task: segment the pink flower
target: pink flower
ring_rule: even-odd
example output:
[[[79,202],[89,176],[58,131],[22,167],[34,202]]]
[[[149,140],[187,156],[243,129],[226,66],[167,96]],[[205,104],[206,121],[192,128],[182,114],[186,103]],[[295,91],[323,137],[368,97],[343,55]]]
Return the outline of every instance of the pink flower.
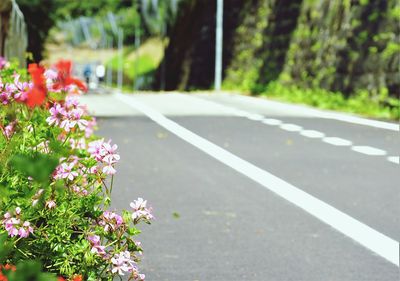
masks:
[[[30,225],[30,223],[26,221],[21,225],[21,221],[19,217],[21,213],[21,210],[18,206],[15,210],[15,213],[16,217],[12,217],[10,213],[8,212],[4,214],[4,218],[2,222],[3,226],[8,233],[10,237],[20,236],[21,238],[25,238],[29,236],[30,233],[33,233],[33,229]]]
[[[8,125],[3,128],[5,129],[1,128],[4,136],[8,139],[10,139],[13,135],[15,131],[15,126],[17,122],[15,121],[12,122],[8,124]]]
[[[0,103],[3,103],[1,104],[6,105],[10,103],[11,95],[12,94],[8,91],[2,91],[4,92],[0,92]]]
[[[66,108],[72,109],[73,108],[77,108],[79,105],[79,101],[75,96],[69,95],[71,96],[67,96],[65,100],[65,104]]]
[[[60,171],[61,175],[61,178],[70,180],[70,181],[74,180],[74,178],[78,176],[78,174],[77,172],[72,170],[74,167],[74,163],[66,164],[68,163],[63,163],[62,162]]]
[[[116,173],[116,169],[112,166],[112,163],[109,164],[105,166],[104,166],[102,170],[104,174],[110,175],[114,175]]]
[[[46,140],[47,141],[44,141],[40,143],[36,146],[36,149],[40,152],[48,154],[50,153],[50,149],[49,147],[50,141]]]
[[[2,69],[7,65],[7,61],[4,57],[0,56],[0,71]]]
[[[131,259],[130,252],[128,251],[123,251],[122,253],[116,254],[111,258],[112,266],[112,273],[117,273],[122,276],[126,273],[130,273],[136,271],[137,273],[137,267],[135,262]]]
[[[54,71],[56,70],[49,68],[51,69],[47,69],[44,73],[45,78],[47,79],[54,80],[56,79],[58,75],[57,71]]]
[[[18,233],[21,238],[27,238],[31,232],[32,234],[33,232],[33,228],[31,227],[29,222],[24,222],[22,226],[19,230]]]
[[[120,227],[123,223],[123,218],[119,215],[113,212],[107,211],[105,211],[102,216],[102,218],[99,222],[99,225],[103,226],[105,232],[112,231],[113,231]]]
[[[120,158],[116,151],[118,147],[117,144],[111,145],[111,140],[106,142],[102,139],[88,143],[88,151],[91,155],[94,158],[100,163],[104,165],[102,169],[102,173],[109,175],[114,175],[116,172],[114,166]]]
[[[81,138],[77,140],[76,140],[72,138],[70,140],[69,138],[70,145],[72,149],[85,149],[86,147],[86,143],[85,138]]]
[[[100,243],[100,237],[96,235],[91,235],[87,237],[92,246],[91,252],[96,254],[100,256],[105,256],[106,254],[105,250],[105,246],[101,246]]]
[[[14,74],[14,94],[13,96],[15,100],[19,102],[25,102],[28,96],[28,92],[33,88],[33,83],[24,82],[20,82],[19,80],[20,76],[19,74]]]
[[[67,114],[66,111],[60,104],[56,103],[50,109],[49,111],[51,115],[46,119],[47,123],[50,125],[54,125],[59,126],[66,115]]]
[[[139,222],[141,220],[145,220],[143,221],[148,222],[153,219],[154,219],[154,217],[151,213],[152,209],[147,207],[147,200],[143,200],[142,198],[139,198],[130,203],[130,207],[133,209],[132,218],[135,224]]]
[[[56,206],[56,202],[53,200],[48,200],[47,202],[46,200],[45,207],[49,209],[54,209]]]
[[[94,118],[93,116],[92,120],[89,120],[85,130],[85,137],[88,138],[92,135],[97,124],[95,116]]]

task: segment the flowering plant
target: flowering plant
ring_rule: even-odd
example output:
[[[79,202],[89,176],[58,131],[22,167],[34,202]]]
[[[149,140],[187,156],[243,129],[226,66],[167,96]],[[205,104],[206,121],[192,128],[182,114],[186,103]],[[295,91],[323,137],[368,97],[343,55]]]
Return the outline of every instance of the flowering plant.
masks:
[[[132,210],[119,214],[109,209],[111,200],[116,165],[120,157],[117,151],[117,145],[93,135],[96,124],[96,119],[88,115],[85,106],[79,104],[77,96],[87,89],[84,84],[71,76],[71,62],[61,61],[52,68],[48,69],[36,64],[30,65],[27,72],[8,63],[0,67],[0,239],[0,264],[16,264],[23,260],[36,260],[43,264],[45,271],[56,274],[70,280],[99,280],[112,280],[117,275],[126,276],[131,280],[143,280],[145,275],[140,273],[137,264],[142,253],[140,243],[133,238],[141,232],[136,225],[141,222],[150,223],[153,217],[146,201],[140,198],[131,203]]]

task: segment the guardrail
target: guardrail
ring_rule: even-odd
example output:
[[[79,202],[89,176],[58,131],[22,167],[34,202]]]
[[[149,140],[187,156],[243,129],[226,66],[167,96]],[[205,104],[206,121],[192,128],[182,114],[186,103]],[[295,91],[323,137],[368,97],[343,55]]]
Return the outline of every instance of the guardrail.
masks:
[[[0,55],[8,59],[9,60],[14,59],[18,59],[22,67],[26,65],[26,51],[28,40],[27,28],[25,21],[24,16],[15,0],[2,0],[0,4]]]

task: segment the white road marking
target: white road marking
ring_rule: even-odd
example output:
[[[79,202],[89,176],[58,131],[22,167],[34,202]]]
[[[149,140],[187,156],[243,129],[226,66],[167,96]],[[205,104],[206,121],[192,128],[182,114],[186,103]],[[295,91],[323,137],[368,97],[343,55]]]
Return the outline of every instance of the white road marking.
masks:
[[[138,101],[133,97],[128,97],[121,94],[116,97],[134,109],[139,111],[158,124],[205,153],[240,173],[244,175],[297,206],[322,221],[331,226],[392,263],[399,266],[399,242],[392,239],[346,214],[317,198],[290,184],[268,172],[242,159],[185,128],[144,104]]]
[[[262,123],[269,125],[273,125],[274,126],[282,124],[282,121],[277,119],[267,118],[266,118],[262,120]]]
[[[384,150],[376,148],[369,146],[353,146],[351,149],[354,151],[364,154],[372,156],[382,156],[387,154],[388,153]]]
[[[289,124],[285,123],[281,125],[280,124],[280,128],[287,131],[293,132],[297,132],[302,130],[302,127],[294,124]]]
[[[317,117],[322,118],[328,119],[332,119],[355,124],[368,126],[377,128],[390,130],[400,132],[400,125],[395,123],[384,122],[360,117],[348,114],[322,110],[300,105],[290,104],[285,103],[281,102],[273,101],[261,98],[251,97],[239,95],[228,94],[229,97],[259,106],[263,105],[267,108],[271,108],[275,110],[279,110],[282,112],[287,112],[296,113],[303,116]]]
[[[299,133],[303,136],[311,138],[322,138],[326,135],[324,133],[314,130],[304,130],[300,131],[301,132]]]
[[[251,114],[247,116],[248,119],[256,121],[260,121],[264,119],[264,116],[259,114]]]
[[[387,160],[396,164],[400,164],[400,159],[399,159],[400,157],[398,156],[391,156],[387,158]]]
[[[352,144],[352,142],[348,140],[336,137],[326,137],[322,139],[323,142],[337,146],[351,146]]]
[[[336,137],[325,137],[325,134],[321,132],[313,130],[303,130],[302,127],[294,124],[284,123],[281,120],[269,118],[265,118],[260,114],[251,113],[247,111],[241,110],[212,101],[206,100],[211,104],[215,104],[220,106],[224,108],[224,110],[229,111],[235,115],[248,118],[248,119],[256,121],[260,121],[268,125],[279,125],[281,129],[292,132],[298,132],[302,135],[306,137],[315,138],[323,138],[322,140],[323,142],[337,146],[351,146],[352,150],[360,153],[372,156],[379,156],[386,155],[386,151],[379,149],[367,146],[353,146],[351,141]],[[388,161],[396,163],[395,160],[387,158]],[[190,98],[199,99],[201,98],[190,96]],[[297,110],[304,110],[302,109],[294,108]],[[292,105],[295,107],[298,105]]]

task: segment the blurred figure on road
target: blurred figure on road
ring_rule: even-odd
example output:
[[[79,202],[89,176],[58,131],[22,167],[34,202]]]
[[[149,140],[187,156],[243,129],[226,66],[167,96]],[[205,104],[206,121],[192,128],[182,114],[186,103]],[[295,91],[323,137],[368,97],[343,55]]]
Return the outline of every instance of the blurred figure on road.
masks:
[[[84,68],[83,75],[85,78],[85,80],[87,84],[88,86],[90,82],[90,77],[92,73],[91,67],[90,64],[87,64]]]
[[[96,70],[95,70],[97,78],[98,78],[99,83],[102,83],[104,81],[105,73],[105,66],[103,64],[99,63],[96,67]]]

